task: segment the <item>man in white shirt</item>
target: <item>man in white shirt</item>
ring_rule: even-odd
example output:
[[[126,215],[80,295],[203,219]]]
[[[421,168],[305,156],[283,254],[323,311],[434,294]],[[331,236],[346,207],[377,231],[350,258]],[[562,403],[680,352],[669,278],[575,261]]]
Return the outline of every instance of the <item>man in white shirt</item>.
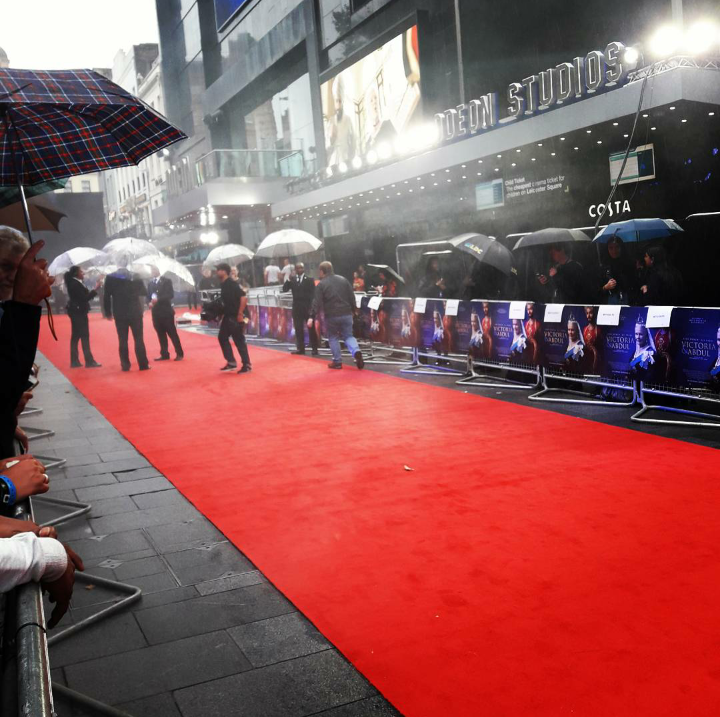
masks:
[[[266,266],[264,271],[265,285],[276,285],[280,283],[281,270],[271,259],[271,263],[267,266]]]
[[[290,262],[289,258],[285,258],[283,261],[283,268],[281,269],[282,279],[283,284],[291,279],[294,273],[294,266]]]

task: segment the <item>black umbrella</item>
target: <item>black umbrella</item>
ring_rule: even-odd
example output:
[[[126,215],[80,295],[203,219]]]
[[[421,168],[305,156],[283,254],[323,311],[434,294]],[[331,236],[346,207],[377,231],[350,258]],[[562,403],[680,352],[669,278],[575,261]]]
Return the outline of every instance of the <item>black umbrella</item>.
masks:
[[[556,244],[562,244],[578,242],[591,242],[590,237],[580,230],[560,228],[547,228],[526,235],[520,238],[514,246],[514,250],[521,248],[537,246],[546,246]]]
[[[387,265],[367,264],[367,266],[377,270],[378,274],[381,271],[386,274],[386,276],[394,278],[397,282],[405,283],[405,281],[397,272]]]
[[[493,238],[480,234],[470,233],[457,236],[447,241],[455,248],[468,254],[477,261],[493,267],[508,276],[517,273],[514,264],[514,257],[508,249]]]

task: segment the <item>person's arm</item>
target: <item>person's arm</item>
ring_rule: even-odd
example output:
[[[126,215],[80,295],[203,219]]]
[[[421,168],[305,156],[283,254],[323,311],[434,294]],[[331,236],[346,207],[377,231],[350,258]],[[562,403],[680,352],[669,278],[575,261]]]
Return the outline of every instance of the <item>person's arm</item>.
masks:
[[[319,313],[323,311],[322,284],[320,283],[315,286],[310,309],[310,317],[307,322],[308,327],[312,327],[313,322]]]
[[[24,532],[5,539],[0,540],[0,593],[8,592],[18,585],[32,581],[36,582],[43,581],[52,582],[58,580],[66,571],[68,564],[67,552],[64,546],[58,541],[52,538],[41,538],[30,532]]]
[[[292,283],[289,278],[286,278],[285,283],[284,281],[282,292],[287,292],[292,290]]]
[[[356,312],[355,294],[353,290],[352,286],[349,281],[345,280],[343,289],[344,297],[348,302],[352,313]]]
[[[248,300],[247,296],[241,288],[241,293],[239,301],[239,308],[237,316],[237,320],[240,324],[244,322],[244,315],[245,309],[247,305]]]

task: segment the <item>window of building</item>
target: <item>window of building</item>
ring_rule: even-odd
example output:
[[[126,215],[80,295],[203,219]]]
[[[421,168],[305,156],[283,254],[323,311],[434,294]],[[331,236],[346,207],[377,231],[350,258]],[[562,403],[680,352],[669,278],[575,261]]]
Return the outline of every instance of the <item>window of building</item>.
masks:
[[[65,192],[70,192],[70,194],[73,190],[72,185],[72,180],[68,180],[68,181],[65,186],[64,189]]]
[[[136,193],[136,185],[135,178],[133,178],[132,181],[132,186],[133,194]]]
[[[91,192],[91,182],[88,180],[82,180],[81,183],[81,191],[84,192]]]
[[[146,176],[144,172],[142,175],[142,186],[145,187],[146,187]]]
[[[120,191],[118,191],[118,201],[119,203],[122,202],[122,192]]]

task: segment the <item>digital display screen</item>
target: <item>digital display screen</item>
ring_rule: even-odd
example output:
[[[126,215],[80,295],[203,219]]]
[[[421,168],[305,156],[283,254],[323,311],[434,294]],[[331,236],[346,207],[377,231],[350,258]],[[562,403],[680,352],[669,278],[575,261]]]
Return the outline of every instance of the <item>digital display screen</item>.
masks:
[[[619,184],[624,184],[638,181],[649,180],[655,178],[654,148],[653,144],[648,144],[630,150]],[[610,155],[610,174],[611,186],[614,185],[620,172],[625,154],[624,152],[616,153]]]
[[[418,115],[421,97],[419,55],[417,27],[415,26],[386,43],[325,83],[321,87],[328,165],[349,164],[357,156],[364,156],[374,149],[382,159],[384,145],[391,147],[406,132]]]
[[[489,182],[480,183],[476,185],[476,206],[477,210],[487,209],[504,206],[504,189],[503,180],[499,178]]]
[[[217,29],[219,30],[235,15],[237,11],[249,2],[249,0],[214,0],[215,4],[216,22]]]

